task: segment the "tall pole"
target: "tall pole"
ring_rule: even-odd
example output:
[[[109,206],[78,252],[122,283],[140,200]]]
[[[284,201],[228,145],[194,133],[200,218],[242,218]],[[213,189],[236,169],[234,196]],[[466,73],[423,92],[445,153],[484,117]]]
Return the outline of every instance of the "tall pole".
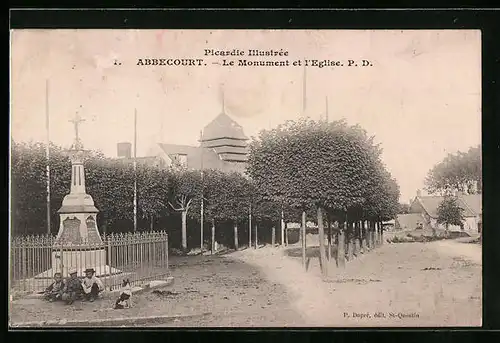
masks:
[[[325,99],[325,121],[327,122],[329,121],[329,117],[328,102],[328,96],[326,96]]]
[[[303,96],[302,103],[302,116],[304,116],[305,118],[306,113],[306,109],[307,103],[306,99],[307,95],[307,82],[306,67],[304,63],[303,81],[303,91],[302,98]]]
[[[201,197],[200,218],[200,244],[201,252],[203,255],[204,241],[204,182],[203,161],[203,154],[204,148],[202,142],[202,130],[200,130],[200,136],[201,158]]]
[[[50,142],[49,119],[49,82],[47,78],[46,83],[46,187],[47,193],[46,204],[47,210],[46,208],[47,214],[46,212],[47,220],[47,234],[51,235],[51,209],[50,198],[51,194],[50,189],[50,147],[49,149]]]
[[[221,95],[220,93],[221,97],[221,101],[222,113],[225,113],[225,103],[224,88],[224,84],[221,84],[220,89]]]
[[[252,245],[252,207],[250,203],[248,216],[249,224],[249,243],[248,248],[250,249]]]
[[[134,181],[134,232],[138,231],[137,230],[137,159],[136,161],[137,153],[137,111],[135,108],[134,117],[134,154],[133,159]]]

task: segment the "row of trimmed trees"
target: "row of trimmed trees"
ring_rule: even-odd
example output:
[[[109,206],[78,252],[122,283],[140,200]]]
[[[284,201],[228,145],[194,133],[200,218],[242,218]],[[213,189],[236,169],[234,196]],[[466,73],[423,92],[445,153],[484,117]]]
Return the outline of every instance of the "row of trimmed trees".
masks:
[[[249,244],[260,230],[256,227],[262,225],[271,235],[274,243],[277,227],[283,242],[283,222],[303,222],[302,235],[304,239],[306,220],[315,221],[318,227],[321,259],[325,261],[325,226],[330,243],[334,234],[338,243],[338,259],[341,265],[345,254],[342,247],[371,238],[376,227],[380,228],[382,221],[394,218],[399,208],[399,187],[381,161],[381,150],[360,126],[349,126],[344,121],[320,122],[307,120],[287,122],[271,130],[264,130],[250,145],[249,161],[246,176],[235,173],[228,174],[214,170],[197,171],[140,167],[137,169],[138,213],[141,227],[169,229],[174,221],[180,223],[180,246],[187,249],[190,232],[197,230],[199,244],[200,210],[202,194],[204,209],[204,226],[209,234],[208,241],[214,242],[215,231],[221,232],[225,242],[238,247],[240,227],[248,228]],[[11,164],[12,176],[12,213],[14,233],[43,233],[46,227],[45,210],[45,164],[44,145],[36,143],[13,143]],[[98,226],[110,232],[130,231],[133,220],[133,187],[134,173],[132,165],[106,158],[98,153],[91,153],[86,163],[86,186],[100,211]],[[70,186],[70,162],[60,147],[51,146],[51,182],[52,222],[57,223],[57,211]],[[58,230],[54,224],[51,232]]]
[[[186,249],[200,246],[201,194],[204,198],[204,240],[212,243],[216,240],[230,246],[246,243],[246,239],[269,238],[263,230],[258,230],[257,225],[270,228],[279,226],[281,212],[270,203],[258,198],[250,179],[238,173],[225,173],[215,170],[205,170],[202,176],[199,170],[163,169],[138,165],[136,173],[137,177],[138,225],[140,230],[167,229],[171,237],[172,246]],[[12,235],[47,233],[46,202],[46,160],[44,143],[19,143],[13,142],[11,153],[11,183]],[[96,206],[100,211],[98,218],[98,226],[101,232],[111,233],[133,231],[134,172],[132,164],[115,159],[106,158],[100,153],[90,152],[85,164],[86,182],[87,191],[93,198]],[[56,234],[60,219],[56,211],[61,207],[63,197],[70,192],[71,170],[71,162],[61,147],[51,145],[50,165],[51,177],[51,233]],[[252,233],[248,232],[248,224],[252,225]],[[287,218],[293,219],[287,211]],[[238,233],[240,227],[246,228]]]
[[[332,222],[334,225],[337,243],[337,262],[342,266],[345,261],[344,247],[355,246],[355,241],[362,242],[365,236],[370,242],[374,240],[376,228],[381,230],[383,221],[394,218],[399,211],[399,187],[381,161],[382,150],[374,142],[374,137],[369,137],[364,129],[358,126],[349,126],[343,121],[328,122],[305,119],[298,121],[289,121],[274,129],[261,132],[259,139],[252,142],[250,149],[250,158],[248,170],[258,193],[265,199],[285,208],[290,207],[302,213],[303,260],[305,264],[305,231],[306,211],[316,211],[320,250],[320,258],[323,274],[327,273],[326,253],[324,248],[325,238],[325,220],[328,231],[328,242],[331,242]]]

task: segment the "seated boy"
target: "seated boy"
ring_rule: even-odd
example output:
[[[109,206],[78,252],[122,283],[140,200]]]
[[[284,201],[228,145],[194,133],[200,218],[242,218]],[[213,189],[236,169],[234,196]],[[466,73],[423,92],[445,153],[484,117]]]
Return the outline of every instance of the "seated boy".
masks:
[[[66,280],[64,290],[63,288],[62,300],[66,301],[67,304],[70,305],[77,299],[81,296],[83,291],[82,287],[82,283],[78,277],[76,269],[71,269],[69,272],[70,277]]]
[[[60,272],[56,272],[54,275],[54,282],[46,288],[45,292],[44,293],[44,298],[49,301],[51,302],[59,300],[63,299],[62,298],[63,290],[65,285],[64,281]]]
[[[84,299],[93,302],[97,298],[98,294],[104,290],[104,286],[101,280],[95,276],[95,271],[92,267],[85,270],[86,277],[83,279],[82,283]]]

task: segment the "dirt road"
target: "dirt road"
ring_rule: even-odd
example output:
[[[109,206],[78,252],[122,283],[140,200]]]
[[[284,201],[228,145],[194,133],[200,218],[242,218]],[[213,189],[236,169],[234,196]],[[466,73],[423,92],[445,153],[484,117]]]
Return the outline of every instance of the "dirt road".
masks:
[[[260,267],[270,280],[281,283],[286,286],[293,298],[294,308],[306,317],[306,325],[319,326],[407,326],[413,327],[426,326],[480,326],[482,313],[481,302],[481,247],[475,244],[465,244],[452,241],[442,242],[386,244],[348,263],[344,271],[332,266],[328,280],[322,281],[318,264],[313,257],[307,273],[303,271],[300,257],[289,257],[285,250],[263,249],[259,251],[245,251],[234,255],[241,260]]]

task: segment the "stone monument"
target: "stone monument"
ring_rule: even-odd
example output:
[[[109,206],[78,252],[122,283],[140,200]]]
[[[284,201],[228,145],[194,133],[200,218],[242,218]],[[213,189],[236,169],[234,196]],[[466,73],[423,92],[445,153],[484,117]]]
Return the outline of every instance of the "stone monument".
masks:
[[[50,275],[57,271],[61,271],[65,277],[69,269],[76,268],[80,277],[86,268],[94,268],[97,276],[111,276],[122,272],[108,265],[106,248],[103,243],[97,225],[97,215],[99,211],[95,206],[92,196],[86,193],[85,180],[84,161],[86,154],[79,136],[78,125],[84,120],[77,114],[74,119],[70,120],[74,125],[75,139],[71,147],[68,151],[71,162],[71,184],[70,193],[64,197],[61,207],[58,211],[60,218],[59,229],[52,252],[52,269],[41,274]]]

